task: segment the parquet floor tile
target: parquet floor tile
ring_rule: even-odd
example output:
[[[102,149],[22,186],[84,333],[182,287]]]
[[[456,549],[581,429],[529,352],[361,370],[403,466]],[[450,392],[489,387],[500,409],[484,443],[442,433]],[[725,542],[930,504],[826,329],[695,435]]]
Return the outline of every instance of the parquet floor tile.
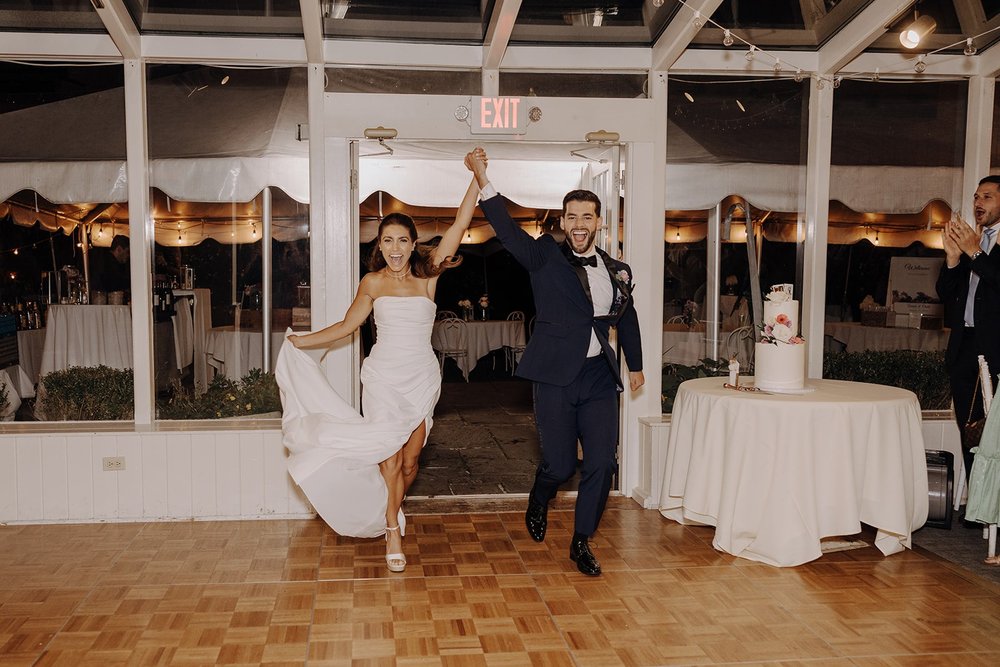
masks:
[[[593,544],[605,573],[596,579],[579,574],[567,554],[573,527],[572,511],[557,506],[551,513],[547,541],[535,544],[526,533],[521,512],[464,511],[410,516],[403,548],[408,560],[406,572],[394,575],[385,568],[383,541],[339,537],[318,520],[0,527],[0,665],[330,665],[628,667],[725,664],[841,666],[1000,665],[1000,587],[948,566],[925,552],[911,551],[885,558],[873,547],[831,554],[798,568],[777,569],[714,551],[711,528],[678,525],[623,501],[609,509]]]

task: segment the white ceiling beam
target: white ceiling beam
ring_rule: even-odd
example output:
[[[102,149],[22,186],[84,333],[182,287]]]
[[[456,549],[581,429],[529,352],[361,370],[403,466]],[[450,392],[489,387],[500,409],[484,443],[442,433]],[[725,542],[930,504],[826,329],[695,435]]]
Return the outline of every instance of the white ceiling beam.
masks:
[[[913,0],[874,0],[852,20],[828,40],[819,51],[819,74],[824,75],[836,73],[860,54],[874,41],[883,34],[894,21],[913,4]]]
[[[123,59],[121,53],[109,35],[84,33],[62,34],[31,32],[22,33],[14,32],[6,32],[0,40],[0,57],[7,59],[20,59],[42,61],[108,61],[119,62]]]
[[[981,31],[981,27],[986,23],[986,19],[981,0],[954,0],[953,4],[963,33],[968,36],[974,35]]]
[[[507,49],[503,65],[504,71],[603,72],[645,72],[651,69],[651,50],[647,47],[618,47],[611,49],[606,47],[568,46],[512,46]]]
[[[694,24],[695,12],[699,12],[703,20],[710,18],[723,0],[688,0],[685,6],[681,6],[652,48],[651,64],[654,71],[667,71],[680,58],[701,27]]]
[[[760,75],[773,75],[774,60],[760,53],[751,61],[746,60],[747,49],[734,47],[727,49],[688,49],[678,58],[670,69],[670,75],[687,73],[696,74],[743,75],[747,74]],[[819,55],[815,52],[774,52],[782,61],[782,75],[787,76],[799,69],[804,73],[816,72]]]
[[[979,68],[976,57],[969,57],[959,53],[941,53],[925,57],[926,70],[920,75],[914,69],[919,53],[863,53],[840,69],[838,73],[844,76],[861,75],[873,76],[878,69],[879,78],[927,79],[933,77],[945,77],[958,78],[976,75]]]
[[[981,51],[971,59],[976,61],[979,76],[990,77],[997,77],[1000,73],[1000,42],[987,49]]]
[[[142,40],[143,57],[148,60],[163,62],[191,62],[205,64],[290,65],[307,63],[305,40],[295,38],[243,37],[218,37],[207,39],[202,36],[174,35],[145,35]]]
[[[521,0],[499,0],[493,11],[484,41],[482,66],[484,70],[495,70],[499,69],[508,46],[521,4]]]
[[[110,36],[124,58],[129,59],[138,59],[141,54],[141,42],[139,32],[122,0],[102,0],[93,5]]]
[[[411,69],[478,70],[482,67],[482,47],[477,45],[449,45],[441,44],[330,40],[324,42],[325,62],[330,65],[351,66],[392,67]]]
[[[323,47],[323,20],[320,3],[315,0],[300,0],[300,12],[302,20],[307,62],[312,63],[323,63],[324,52]]]

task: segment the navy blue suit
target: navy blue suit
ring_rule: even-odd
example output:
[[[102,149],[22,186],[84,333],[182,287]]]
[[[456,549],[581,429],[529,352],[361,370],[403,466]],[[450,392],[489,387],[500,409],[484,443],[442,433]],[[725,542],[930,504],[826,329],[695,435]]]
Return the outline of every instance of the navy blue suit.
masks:
[[[575,531],[589,537],[596,531],[617,468],[618,394],[623,388],[618,358],[608,341],[610,326],[615,326],[627,366],[633,372],[642,370],[640,332],[631,294],[632,269],[597,249],[610,275],[614,298],[609,315],[595,317],[585,269],[570,265],[568,248],[547,235],[534,240],[511,219],[499,194],[479,203],[501,243],[529,272],[536,309],[536,319],[532,334],[517,368],[517,375],[533,381],[535,413],[543,459],[538,468],[530,499],[546,507],[560,485],[575,473],[578,439],[585,453],[575,512]],[[592,332],[596,332],[604,354],[587,359]]]

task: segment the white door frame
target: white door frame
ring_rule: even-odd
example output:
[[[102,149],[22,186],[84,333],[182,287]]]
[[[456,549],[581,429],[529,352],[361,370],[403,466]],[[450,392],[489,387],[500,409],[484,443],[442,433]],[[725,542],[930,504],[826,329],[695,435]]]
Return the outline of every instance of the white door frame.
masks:
[[[530,124],[523,136],[473,135],[468,124],[456,119],[456,110],[471,103],[469,96],[325,93],[322,127],[326,158],[326,210],[323,252],[313,257],[322,257],[322,279],[326,285],[323,321],[313,321],[314,329],[336,321],[348,308],[358,284],[356,251],[360,242],[356,197],[344,192],[345,183],[357,178],[356,170],[343,164],[350,161],[349,141],[365,137],[365,128],[394,128],[398,138],[410,141],[518,141],[547,143],[582,142],[587,133],[602,130],[619,133],[619,142],[631,145],[627,152],[625,212],[630,225],[623,251],[624,259],[631,264],[639,288],[635,296],[641,329],[644,333],[643,362],[647,385],[634,396],[626,389],[622,402],[622,433],[619,489],[628,496],[639,481],[639,417],[660,415],[660,353],[662,333],[663,164],[656,164],[654,156],[665,155],[663,104],[659,99],[532,98],[527,102],[541,111],[541,120]],[[330,377],[357,377],[356,353],[327,359]]]

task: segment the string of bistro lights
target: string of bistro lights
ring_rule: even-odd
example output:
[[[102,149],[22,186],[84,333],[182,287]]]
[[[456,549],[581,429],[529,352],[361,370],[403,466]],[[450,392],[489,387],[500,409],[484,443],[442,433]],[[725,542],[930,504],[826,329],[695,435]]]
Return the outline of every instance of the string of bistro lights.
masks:
[[[876,68],[874,72],[849,74],[824,75],[806,72],[800,67],[787,60],[783,62],[780,56],[762,49],[739,35],[732,30],[723,26],[690,6],[686,0],[677,0],[681,5],[693,13],[692,24],[700,30],[706,23],[723,31],[722,46],[731,47],[738,42],[748,49],[744,55],[748,63],[759,57],[771,60],[774,74],[780,76],[790,74],[797,83],[807,77],[815,79],[820,90],[827,84],[837,89],[843,79],[880,81],[882,76],[901,73],[912,67],[908,65],[883,71]],[[922,73],[926,70],[929,57],[963,45],[963,55],[969,57],[978,53],[974,41],[999,30],[1000,25],[969,37],[965,37],[953,43],[917,56],[912,68],[916,73]],[[936,23],[927,15],[922,15],[901,34],[901,42],[905,48],[915,48],[919,43],[920,39],[934,30]]]

